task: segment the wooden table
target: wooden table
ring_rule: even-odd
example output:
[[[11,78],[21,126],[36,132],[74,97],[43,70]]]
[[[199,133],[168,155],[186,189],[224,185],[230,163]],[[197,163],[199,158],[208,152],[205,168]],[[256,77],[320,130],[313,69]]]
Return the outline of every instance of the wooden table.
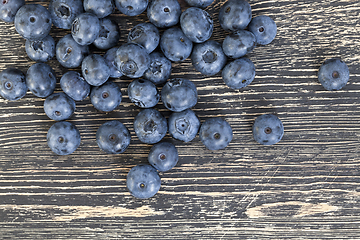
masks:
[[[82,140],[80,147],[70,156],[56,156],[46,145],[46,132],[54,122],[48,119],[43,110],[44,99],[36,97],[29,92],[22,100],[14,102],[0,100],[0,239],[360,239],[359,176],[360,101],[359,58],[360,2],[356,0],[262,1],[249,1],[253,10],[253,16],[268,15],[274,19],[278,27],[277,37],[270,45],[257,47],[248,57],[256,64],[256,77],[252,84],[240,91],[229,89],[222,81],[221,74],[208,78],[195,71],[189,59],[181,63],[173,63],[172,77],[190,78],[197,86],[199,95],[198,103],[193,109],[202,121],[217,116],[225,118],[233,127],[234,139],[224,151],[210,151],[205,149],[197,136],[191,143],[183,143],[166,136],[164,141],[175,143],[181,159],[174,169],[161,175],[162,187],[155,197],[145,200],[134,199],[126,190],[126,175],[133,166],[146,162],[151,145],[141,143],[135,135],[132,123],[139,110],[128,100],[126,87],[132,80],[128,78],[115,79],[124,95],[122,104],[113,112],[106,114],[96,111],[88,99],[77,103],[76,114],[69,120],[80,129]],[[34,62],[27,57],[24,46],[25,41],[16,32],[13,24],[0,22],[0,70],[14,66],[25,72]],[[131,145],[125,153],[118,155],[107,155],[99,149],[95,141],[96,130],[102,124],[115,118],[127,126],[132,136]],[[339,56],[349,65],[350,81],[342,90],[334,92],[325,91],[317,79],[317,71],[324,60]],[[255,118],[264,113],[274,113],[283,121],[285,132],[282,141],[273,146],[262,146],[254,141],[251,128]],[[127,17],[117,12],[110,17],[119,23],[122,32],[121,43],[125,43],[128,31],[137,24],[148,20],[145,13],[135,17]],[[215,27],[212,39],[221,42],[227,34],[218,25],[218,11],[224,1],[216,1],[206,9],[213,16]],[[56,72],[58,80],[68,70],[60,66],[55,59],[48,63]],[[54,27],[51,34],[57,41],[70,31],[62,31]],[[167,117],[171,114],[160,102],[156,107]],[[42,4],[47,7],[49,1],[28,1]],[[92,48],[97,53],[105,53]],[[56,91],[61,91],[58,83]]]

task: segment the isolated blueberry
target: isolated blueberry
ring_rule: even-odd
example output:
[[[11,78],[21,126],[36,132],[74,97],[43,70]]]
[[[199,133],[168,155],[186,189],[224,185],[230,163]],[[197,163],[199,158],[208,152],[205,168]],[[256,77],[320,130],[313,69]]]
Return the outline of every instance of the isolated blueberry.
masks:
[[[165,56],[170,60],[175,62],[182,61],[189,57],[192,51],[193,45],[192,41],[187,37],[185,35],[180,28],[176,27],[174,27],[164,31],[163,35],[161,36],[160,45],[162,51]]]
[[[23,38],[31,40],[40,40],[46,37],[50,32],[52,24],[51,16],[48,10],[44,7],[38,4],[26,4],[21,7],[16,13],[14,22],[16,31],[20,34]]]
[[[119,47],[116,53],[115,62],[118,69],[122,74],[131,78],[137,78],[141,77],[148,68],[150,64],[150,57],[145,48],[139,44],[133,43],[127,43]]]
[[[203,43],[197,44],[194,46],[193,51],[191,57],[192,63],[196,70],[200,72],[205,75],[210,75],[208,76],[214,75],[221,71],[221,69],[225,66],[227,59],[222,49],[221,44],[212,40],[210,40]]]
[[[155,84],[161,84],[166,82],[169,78],[171,74],[172,68],[171,61],[166,58],[162,53],[158,52],[154,52],[150,54],[150,65],[148,69],[144,74],[144,78],[154,83]]]
[[[61,121],[62,122],[57,122],[50,127],[47,134],[47,141],[48,145],[52,151],[58,155],[68,155],[72,153],[79,147],[81,140],[80,134],[78,128],[77,130],[76,126],[69,122]]]
[[[145,199],[153,197],[159,190],[161,186],[161,180],[156,169],[149,165],[145,164],[139,164],[131,169],[127,176],[127,187],[130,193],[136,198]]]
[[[0,19],[6,22],[13,22],[16,14],[20,7],[21,7],[25,4],[25,0],[4,0],[0,1]]]
[[[119,154],[124,152],[128,147],[130,143],[131,136],[128,130],[125,125],[118,121],[114,120],[113,121],[109,121],[101,125],[97,131],[96,136],[96,141],[100,149],[107,153],[112,154]]]
[[[215,0],[185,0],[185,2],[189,5],[193,7],[204,8],[205,8],[210,5],[211,5],[211,3]]]
[[[228,146],[228,145],[231,141],[233,137],[233,134],[232,129],[228,122],[219,117],[214,117],[216,118],[210,118],[205,121],[201,126],[200,128],[199,135],[200,139],[207,149],[212,150],[218,150],[223,149]]]
[[[100,28],[99,35],[95,40],[93,44],[98,48],[104,50],[109,49],[117,45],[118,42],[120,38],[120,32],[118,24],[110,19],[104,18],[105,19],[100,19]]]
[[[89,50],[88,46],[82,46],[75,42],[70,33],[59,40],[56,46],[56,57],[58,61],[63,67],[70,68],[75,68],[80,66],[85,56],[89,54]]]
[[[105,53],[104,58],[106,62],[109,67],[110,71],[110,77],[113,78],[120,78],[122,75],[122,73],[117,69],[115,61],[116,56],[116,52],[118,48],[119,47],[115,47],[110,49]]]
[[[102,1],[96,0],[84,0],[84,9],[87,13],[88,12],[95,14],[98,18],[102,18],[106,17],[111,14],[115,10],[115,6],[113,2],[113,0],[100,0]]]
[[[263,145],[271,145],[275,144],[281,140],[284,133],[284,129],[283,125],[281,121],[277,116],[270,114],[265,114],[256,118],[256,119],[253,125],[253,135],[255,140],[259,143]]]
[[[48,65],[44,63],[36,63],[29,67],[26,77],[26,83],[29,89],[35,96],[44,98],[52,94],[56,86],[56,78],[55,73],[52,68]]]
[[[179,21],[181,13],[181,8],[179,2],[176,0],[150,0],[147,10],[147,16],[150,22],[154,24],[156,27],[163,28],[170,27],[176,25]]]
[[[13,101],[18,100],[25,96],[27,91],[27,87],[24,73],[21,71],[17,69],[12,68],[8,68],[0,72],[0,95],[4,98],[8,100]]]
[[[90,95],[91,102],[96,109],[100,111],[107,112],[113,111],[116,108],[120,105],[122,99],[122,95],[120,89],[117,84],[111,81],[107,82],[101,86],[92,88]]]
[[[35,61],[43,62],[47,62],[55,56],[55,42],[53,38],[49,35],[48,36],[44,38],[41,40],[29,41],[31,40],[26,40],[25,47],[25,49],[29,58]]]
[[[63,91],[70,97],[76,101],[80,101],[83,100],[89,95],[90,91],[90,86],[82,76],[77,72],[73,71],[69,71],[64,74],[63,75],[60,80],[60,85]]]
[[[258,16],[252,19],[248,27],[249,31],[250,31],[255,35],[257,43],[261,45],[266,45],[272,42],[276,35],[277,31],[277,27],[275,22],[270,17],[262,15],[263,16]]]
[[[251,52],[255,47],[256,43],[256,39],[254,34],[248,31],[244,30],[240,30],[232,33],[225,38],[222,44],[222,48],[226,56],[235,59],[242,57],[247,54]]]
[[[160,37],[158,29],[152,24],[150,23],[141,23],[132,28],[128,35],[128,42],[131,43],[137,43],[143,46],[149,54],[159,45]]]
[[[101,27],[99,18],[95,15],[91,13],[83,13],[79,15],[78,15],[74,20],[71,27],[71,33],[74,40],[80,45],[89,45],[95,41],[98,38]]]
[[[194,112],[190,109],[180,112],[175,112],[171,114],[168,120],[169,134],[174,138],[185,142],[189,142],[193,140],[196,136],[199,130],[200,126],[200,122],[198,118]]]
[[[160,98],[160,95],[155,85],[151,82],[147,80],[137,79],[136,79],[129,84],[128,89],[128,95],[130,100],[137,106],[143,108],[150,108],[155,106],[158,102]]]
[[[137,136],[141,142],[149,144],[153,144],[159,142],[166,134],[168,128],[166,119],[160,112],[151,108],[142,110],[135,118],[134,123],[134,130]]]
[[[145,11],[148,5],[148,0],[115,0],[115,4],[118,10],[122,13],[129,16],[135,16],[140,14]]]
[[[45,101],[44,102],[44,110],[47,116],[51,119],[56,121],[60,121],[68,119],[72,116],[74,112],[76,107],[75,105],[75,101],[64,93],[62,92],[58,92],[60,93],[54,93],[47,97]]]
[[[186,109],[191,108],[196,105],[197,101],[197,90],[195,85],[190,80],[186,79],[179,78],[175,78],[169,80],[162,89],[161,93],[161,97],[162,101],[166,108],[172,111],[176,112],[180,112]]]
[[[205,11],[199,8],[195,7],[190,7],[181,14],[180,21],[181,28],[185,35],[192,41],[196,43],[200,43],[204,42],[210,38],[212,34],[213,30],[213,21],[209,14]]]
[[[96,54],[92,54],[86,57],[85,57],[82,63],[81,70],[82,68],[82,74],[87,82],[91,85],[94,86],[99,86],[106,82],[110,76],[110,69],[104,58],[100,55]]]
[[[343,61],[339,59],[333,58],[334,59],[329,59],[324,62],[321,66],[318,73],[318,77],[319,81],[323,86],[326,90],[332,91],[335,90],[339,90],[345,86],[349,80],[349,70],[347,66]]]
[[[164,172],[168,171],[174,167],[175,167],[178,161],[178,152],[176,148],[172,143],[166,142],[161,142],[163,143],[158,143],[153,146],[150,151],[148,156],[148,160],[151,165],[159,171]]]
[[[255,77],[255,67],[251,60],[250,60],[246,58],[241,58],[233,61],[227,64],[224,68],[222,72],[222,78],[226,85],[231,88],[234,89],[240,89],[245,87],[251,83]]]
[[[219,15],[219,21],[221,26],[224,30],[233,32],[236,31],[241,30],[246,28],[250,22],[252,17],[251,7],[249,3],[245,0],[228,0],[228,1],[224,3],[220,10]]]
[[[73,21],[79,14],[83,13],[83,4],[81,0],[51,0],[49,4],[49,8],[48,8],[51,15],[54,26],[63,29],[70,29]]]

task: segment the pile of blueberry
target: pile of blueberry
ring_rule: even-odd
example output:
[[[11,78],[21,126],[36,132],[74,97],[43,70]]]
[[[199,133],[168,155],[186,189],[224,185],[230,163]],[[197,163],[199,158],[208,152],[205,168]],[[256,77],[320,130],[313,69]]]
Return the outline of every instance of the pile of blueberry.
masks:
[[[138,165],[131,169],[127,177],[127,186],[131,194],[138,198],[148,198],[154,196],[160,188],[160,179],[158,171],[168,171],[178,163],[178,152],[173,144],[161,141],[168,131],[174,139],[186,142],[192,141],[199,132],[200,141],[210,150],[224,149],[231,142],[233,135],[231,126],[223,118],[210,118],[201,124],[197,116],[191,109],[197,102],[198,94],[194,83],[187,79],[181,78],[169,79],[172,71],[172,62],[180,62],[190,57],[194,68],[204,75],[210,76],[219,73],[222,69],[222,78],[225,84],[233,89],[241,89],[250,84],[255,76],[255,66],[248,58],[242,58],[257,46],[271,43],[278,31],[275,22],[267,16],[252,17],[251,7],[246,0],[229,0],[222,5],[218,17],[222,28],[226,31],[230,32],[221,44],[215,41],[209,40],[213,32],[213,19],[204,9],[215,0],[185,0],[191,7],[182,12],[177,0],[85,0],[51,0],[48,9],[38,4],[25,4],[25,0],[2,0],[0,4],[0,19],[7,22],[14,22],[16,31],[26,40],[25,48],[29,58],[37,62],[28,69],[26,75],[17,69],[9,68],[0,73],[0,96],[11,101],[21,99],[29,89],[36,97],[45,98],[44,111],[49,118],[58,121],[48,130],[47,137],[48,145],[53,152],[59,155],[67,155],[72,153],[79,147],[81,139],[79,131],[72,123],[64,121],[72,116],[76,107],[75,101],[81,101],[89,96],[94,108],[102,112],[110,112],[117,108],[122,100],[122,94],[118,85],[108,79],[126,76],[135,79],[128,85],[128,97],[137,106],[144,109],[134,118],[134,131],[141,142],[154,145],[148,156],[149,165]],[[130,144],[131,136],[125,125],[118,121],[108,121],[98,128],[96,138],[99,148],[109,154],[119,154],[125,151]],[[256,141],[264,145],[271,145],[280,141],[284,132],[283,124],[279,118],[269,113],[257,118],[253,126],[253,136]],[[337,90],[345,86],[349,78],[349,71],[345,63],[337,59],[333,59],[324,63],[319,72],[319,80],[327,90]],[[147,10],[148,23],[139,23],[128,33],[128,43],[117,47],[120,36],[118,24],[106,17],[115,11],[115,6],[122,13],[129,16],[136,16]],[[54,93],[56,82],[55,72],[46,62],[56,56],[58,62],[65,68],[74,68],[81,67],[81,74],[75,71],[68,71],[60,78],[60,85],[63,92]],[[52,25],[58,28],[71,30],[71,34],[66,35],[57,42],[49,35]],[[168,120],[154,108],[160,99],[166,108],[173,112]],[[107,50],[104,56],[90,53],[89,48],[90,43],[100,50]],[[160,94],[156,85],[163,86]],[[159,28],[163,28],[164,32],[160,37]]]

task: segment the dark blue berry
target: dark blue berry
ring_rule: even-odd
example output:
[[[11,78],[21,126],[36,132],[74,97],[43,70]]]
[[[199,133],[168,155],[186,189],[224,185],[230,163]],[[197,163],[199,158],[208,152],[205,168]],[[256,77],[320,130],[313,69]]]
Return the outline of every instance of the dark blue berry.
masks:
[[[26,81],[26,83],[29,89],[35,96],[44,98],[52,94],[56,86],[56,78],[55,73],[52,68],[48,65],[44,63],[37,63],[30,66],[30,67],[27,72]]]
[[[40,40],[46,37],[50,32],[52,24],[51,16],[48,10],[44,7],[38,4],[26,4],[19,9],[16,14],[14,22],[16,31],[20,34],[23,38],[31,40]]]
[[[25,4],[25,0],[4,0],[0,1],[0,19],[6,22],[13,22],[16,14],[20,7],[21,7]]]
[[[159,190],[161,186],[161,180],[156,169],[149,165],[145,164],[141,164],[136,166],[131,169],[127,176],[127,187],[130,193],[136,198],[145,199],[153,197]]]
[[[109,49],[104,56],[104,58],[106,62],[109,67],[110,71],[110,77],[113,78],[120,78],[122,75],[122,73],[117,69],[115,61],[116,56],[116,52],[118,48],[119,47],[116,47]]]
[[[227,0],[221,8],[219,14],[219,21],[222,28],[227,31],[231,31],[232,32],[241,30],[246,28],[250,22],[252,17],[251,7],[249,3],[247,1],[243,0]]]
[[[111,81],[107,82],[101,86],[92,88],[90,95],[91,102],[96,109],[100,111],[107,112],[113,111],[116,108],[120,105],[122,99],[122,95],[120,89],[117,84]]]
[[[270,17],[266,16],[262,15],[264,16],[258,16],[251,20],[251,21],[248,27],[249,31],[250,31],[255,35],[257,43],[261,45],[266,45],[272,42],[276,35],[277,31],[277,27],[275,22]]]
[[[169,131],[170,135],[174,138],[185,142],[189,142],[193,140],[196,136],[199,130],[200,126],[200,122],[198,118],[194,112],[190,109],[180,112],[175,112],[171,114],[168,120]]]
[[[179,2],[176,0],[151,0],[148,6],[147,10],[147,14],[148,18],[152,24],[153,23],[156,27],[163,28],[170,27],[176,25],[179,21],[181,13],[181,8]]]
[[[141,142],[149,144],[153,144],[159,142],[166,134],[168,128],[166,119],[160,112],[151,108],[142,110],[135,118],[134,123],[134,130],[137,136]]]
[[[60,93],[54,93],[46,98],[45,102],[44,103],[44,110],[47,116],[51,119],[56,121],[60,121],[68,119],[72,116],[74,112],[76,107],[75,105],[75,101],[64,93],[62,92],[58,92]]]
[[[166,82],[169,78],[171,74],[172,68],[171,61],[166,58],[162,53],[158,52],[154,52],[150,54],[150,65],[148,69],[144,74],[144,78],[154,83],[155,84],[161,84]]]
[[[225,55],[231,58],[236,59],[242,57],[247,54],[251,52],[255,47],[256,43],[256,39],[254,34],[248,31],[242,30],[238,30],[240,31],[234,32],[232,33],[225,38],[222,44],[223,52],[224,50]]]
[[[71,27],[71,33],[74,40],[80,45],[89,45],[95,41],[98,38],[101,27],[99,18],[95,15],[91,13],[83,13],[79,15],[74,19],[74,20]]]
[[[196,70],[200,72],[205,75],[210,75],[208,76],[214,75],[221,71],[221,69],[225,66],[227,59],[222,49],[221,45],[220,43],[210,40],[203,43],[197,44],[194,46],[193,51],[191,57],[192,63]]]
[[[255,77],[255,67],[253,63],[249,59],[245,58],[239,58],[241,59],[237,59],[232,62],[228,63],[224,68],[222,72],[222,78],[226,85],[231,88],[234,89],[240,89],[245,87],[251,83]]]
[[[161,142],[163,143],[158,143],[153,146],[150,151],[148,156],[148,160],[151,165],[159,171],[164,172],[168,171],[174,167],[175,167],[178,161],[178,152],[176,148],[172,143],[166,142]]]
[[[135,16],[140,14],[145,11],[148,5],[148,0],[115,0],[115,3],[118,10],[122,13],[129,16]]]
[[[27,91],[27,87],[24,73],[21,71],[17,69],[11,68],[10,68],[3,70],[0,74],[0,95],[4,98],[8,100],[13,101],[18,100],[25,96]]]
[[[342,60],[334,58],[333,59],[329,59],[324,62],[321,66],[318,73],[318,77],[319,81],[325,89],[330,91],[339,90],[345,86],[349,80],[349,69],[346,64]]]
[[[102,18],[106,17],[111,14],[115,10],[115,6],[113,2],[113,0],[100,0],[102,1],[96,0],[84,0],[84,9],[87,13],[88,12],[95,14],[98,18]]]
[[[109,121],[101,125],[97,131],[96,136],[96,140],[98,145],[100,149],[107,153],[112,154],[119,154],[124,152],[128,147],[130,143],[131,136],[128,130],[125,125],[118,121],[114,120],[113,121]]]
[[[180,21],[181,28],[185,35],[192,41],[196,43],[200,43],[204,42],[210,38],[212,34],[213,30],[213,21],[209,14],[205,11],[199,8],[195,7],[190,7],[181,14]]]
[[[174,78],[176,79],[171,79],[166,83],[162,89],[161,94],[161,98],[166,108],[172,111],[176,112],[180,112],[189,108],[191,108],[196,105],[197,101],[197,90],[195,85],[190,80],[186,79],[178,78]]]
[[[128,35],[128,42],[131,43],[137,43],[143,46],[149,54],[159,45],[160,37],[158,29],[152,24],[150,23],[141,23],[132,28]]]
[[[60,39],[56,46],[56,56],[58,61],[63,67],[70,68],[75,68],[80,66],[85,56],[89,54],[89,50],[88,46],[82,46],[75,42],[75,41],[69,33],[68,35],[67,35]]]
[[[78,72],[73,71],[69,71],[64,74],[63,75],[60,80],[60,85],[63,91],[70,97],[76,101],[80,101],[83,100],[89,95],[90,91],[90,86],[85,80]]]
[[[212,118],[208,119],[201,125],[199,135],[200,139],[207,149],[212,150],[218,150],[223,149],[228,146],[228,145],[231,141],[233,137],[233,134],[232,129],[228,122],[219,117],[215,117],[217,118]]]
[[[160,44],[161,49],[164,55],[170,60],[175,62],[182,61],[189,57],[192,51],[193,45],[192,41],[187,37],[185,35],[181,29],[177,27],[175,27],[165,30],[165,31],[161,37]]]
[[[26,40],[25,47],[25,49],[29,58],[35,61],[43,62],[47,62],[55,56],[55,42],[53,38],[49,35],[48,36],[41,40],[29,41],[31,40]]]
[[[79,14],[83,13],[83,4],[81,0],[51,0],[49,6],[49,11],[51,15],[54,26],[63,29],[70,29],[73,21]]]
[[[128,89],[128,95],[130,100],[137,106],[143,108],[150,108],[155,106],[158,102],[160,98],[160,95],[155,85],[151,82],[147,80],[137,79],[135,80],[129,84]]]
[[[68,155],[72,153],[79,147],[81,140],[80,134],[78,128],[77,130],[76,126],[69,122],[61,121],[62,122],[57,122],[50,127],[47,134],[47,141],[48,145],[52,151],[58,155]]]
[[[103,57],[97,54],[92,54],[86,57],[85,57],[82,63],[81,70],[82,68],[82,74],[87,82],[91,85],[94,86],[99,86],[106,82],[110,76],[110,69],[108,65]]]
[[[277,116],[270,114],[265,114],[258,117],[257,117],[253,125],[253,135],[255,140],[259,143],[263,145],[272,145],[278,143],[282,138],[284,133],[284,129],[283,125],[281,121]]]
[[[185,0],[185,2],[189,5],[193,7],[204,8],[205,8],[210,5],[211,5],[211,3],[215,0]]]
[[[109,49],[117,45],[118,42],[120,38],[120,32],[118,24],[110,19],[104,18],[105,19],[100,19],[100,26],[101,26],[100,30],[99,35],[95,40],[93,44],[98,48],[104,50]]]

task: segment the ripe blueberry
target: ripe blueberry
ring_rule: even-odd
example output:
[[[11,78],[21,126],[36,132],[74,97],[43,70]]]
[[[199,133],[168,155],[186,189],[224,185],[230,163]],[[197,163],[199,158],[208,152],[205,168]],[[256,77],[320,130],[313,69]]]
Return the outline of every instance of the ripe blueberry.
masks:
[[[76,126],[69,122],[61,121],[62,122],[57,122],[50,127],[47,134],[47,141],[48,145],[52,151],[58,155],[68,155],[72,153],[79,147],[81,140],[80,134],[78,128],[77,130]]]
[[[139,164],[131,169],[127,176],[127,187],[130,193],[136,198],[145,199],[153,197],[159,190],[161,185],[161,180],[156,169],[151,166],[147,164]]]
[[[100,111],[107,112],[113,111],[116,108],[120,105],[122,99],[122,95],[120,89],[117,84],[111,81],[107,82],[101,86],[92,88],[90,95],[91,102],[96,109]]]
[[[160,98],[160,96],[159,92],[156,87],[153,83],[147,80],[139,79],[135,80],[129,84],[128,89],[128,95],[130,100],[137,106],[143,108],[150,108],[155,106],[158,102]]]
[[[45,102],[44,103],[44,110],[47,116],[51,119],[56,121],[60,121],[68,119],[72,116],[75,110],[75,101],[64,93],[62,92],[58,92],[60,93],[54,93],[46,98]]]
[[[245,87],[251,83],[255,77],[255,67],[253,63],[249,59],[245,58],[241,58],[233,61],[227,64],[224,68],[222,72],[222,78],[226,85],[231,88],[234,89],[240,89]]]
[[[119,154],[124,152],[130,144],[131,136],[128,130],[125,125],[118,121],[114,120],[113,121],[109,121],[101,125],[97,131],[96,136],[96,141],[100,149],[107,153],[112,154]]]
[[[176,148],[172,143],[166,142],[161,142],[163,143],[158,143],[153,146],[150,151],[148,156],[148,160],[150,164],[160,172],[164,172],[168,171],[174,167],[175,167],[178,161],[178,152]]]
[[[134,123],[134,130],[137,136],[141,142],[149,144],[153,144],[159,142],[166,134],[168,128],[166,119],[160,112],[151,108],[142,110],[135,118]]]
[[[231,141],[233,137],[233,134],[232,129],[228,122],[222,119],[223,118],[215,117],[217,118],[212,118],[208,119],[201,125],[199,133],[200,139],[207,149],[212,150],[218,150],[223,149],[228,146],[228,145]]]
[[[339,90],[344,87],[347,83],[349,79],[349,70],[347,66],[343,61],[339,59],[333,58],[334,59],[329,59],[324,62],[321,66],[318,73],[318,77],[319,81],[323,86],[326,90],[332,91],[335,90]]]
[[[13,101],[18,100],[25,96],[27,91],[27,87],[24,73],[21,71],[17,69],[11,68],[7,68],[0,73],[0,95],[4,98],[8,100]]]
[[[190,109],[180,112],[175,112],[171,114],[168,120],[169,131],[170,135],[174,138],[185,142],[189,142],[193,140],[196,136],[199,130],[200,126],[200,122],[198,118],[194,112]]]
[[[272,145],[278,143],[282,138],[284,133],[284,129],[283,125],[281,121],[277,116],[270,114],[265,114],[258,117],[257,117],[253,125],[253,135],[255,140],[259,143],[263,145]]]

